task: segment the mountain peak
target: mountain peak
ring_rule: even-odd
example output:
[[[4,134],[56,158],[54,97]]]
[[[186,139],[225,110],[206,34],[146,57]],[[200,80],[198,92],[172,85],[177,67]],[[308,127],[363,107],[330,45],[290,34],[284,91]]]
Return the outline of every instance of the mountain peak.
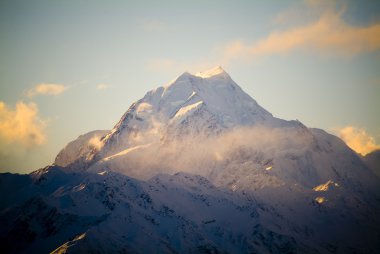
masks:
[[[178,82],[193,83],[191,82],[186,82],[188,81],[194,79],[192,78],[199,79],[205,79],[216,78],[225,80],[234,83],[228,73],[220,66],[216,66],[216,67],[210,69],[206,71],[198,72],[194,74],[186,71],[165,85],[164,86],[165,90],[172,86],[178,84]],[[198,82],[199,84],[203,82]]]
[[[260,106],[258,105],[256,101],[242,90],[232,79],[222,67],[218,66],[208,70],[194,74],[185,72],[167,85],[160,91],[158,96],[151,95],[156,92],[150,93],[143,99],[145,103],[152,104],[151,98],[157,98],[158,108],[151,112],[159,112],[166,116],[165,119],[171,119],[175,112],[182,112],[181,109],[187,109],[188,106],[203,105],[207,111],[213,115],[224,127],[228,126],[245,125],[253,124],[266,119],[272,118],[272,115]],[[189,113],[194,111],[185,111]],[[195,104],[201,102],[203,104]]]
[[[207,135],[218,132],[222,129],[228,129],[240,126],[247,126],[273,120],[273,116],[263,108],[251,97],[242,90],[220,66],[201,73],[195,75],[185,72],[167,85],[150,91],[141,99],[132,104],[128,110],[113,129],[102,141],[103,145],[101,149],[103,155],[119,152],[126,148],[136,144],[141,145],[141,139],[135,137],[142,135],[147,137],[147,130],[152,130],[152,140],[161,139],[163,135],[176,135],[179,133],[193,133],[194,129],[198,133],[203,133]]]
[[[203,78],[209,78],[217,76],[223,77],[225,78],[230,76],[224,71],[224,70],[221,66],[217,66],[213,68],[206,71],[196,73],[194,76],[200,77]]]

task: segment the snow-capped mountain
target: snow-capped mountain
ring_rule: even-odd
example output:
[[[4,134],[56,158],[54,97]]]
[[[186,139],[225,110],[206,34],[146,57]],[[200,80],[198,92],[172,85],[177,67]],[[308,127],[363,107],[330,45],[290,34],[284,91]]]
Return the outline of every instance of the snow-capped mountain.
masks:
[[[58,154],[54,165],[27,175],[0,174],[0,193],[10,193],[0,201],[1,245],[6,252],[45,252],[49,251],[81,253],[85,252],[190,253],[376,253],[380,248],[380,180],[363,162],[361,158],[338,138],[321,130],[308,128],[298,121],[288,121],[276,118],[262,107],[239,87],[220,66],[208,71],[195,74],[184,73],[167,85],[150,91],[141,99],[133,103],[111,131],[96,131],[83,135],[71,142]]]
[[[241,89],[220,66],[208,71],[192,75],[186,72],[165,86],[150,91],[141,99],[131,105],[131,106],[111,131],[99,139],[98,146],[91,149],[82,149],[79,159],[72,156],[73,167],[85,168],[92,172],[101,172],[105,170],[117,171],[141,179],[148,179],[159,173],[175,173],[181,171],[201,175],[209,179],[218,186],[225,186],[237,188],[260,188],[269,185],[298,184],[309,189],[331,180],[350,187],[364,185],[375,187],[377,182],[372,180],[371,174],[356,154],[352,151],[339,139],[320,130],[308,128],[298,121],[286,121],[274,117]],[[55,161],[57,165],[70,167],[70,160],[65,163]],[[67,157],[64,149],[57,157]]]
[[[196,134],[211,133],[208,129],[212,129],[215,134],[220,129],[238,126],[251,125],[272,118],[272,115],[260,106],[235,83],[220,66],[209,71],[193,75],[186,72],[167,85],[150,91],[140,100],[133,104],[113,129],[102,141],[104,146],[99,153],[103,157],[146,142],[156,139],[168,138],[170,136],[177,138],[185,134],[192,133]]]

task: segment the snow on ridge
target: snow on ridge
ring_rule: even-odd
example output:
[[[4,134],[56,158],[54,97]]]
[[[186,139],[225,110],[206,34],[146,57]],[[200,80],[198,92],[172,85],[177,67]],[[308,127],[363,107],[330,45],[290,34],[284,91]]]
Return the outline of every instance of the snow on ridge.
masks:
[[[174,117],[175,118],[183,116],[199,107],[203,102],[204,101],[199,101],[195,103],[181,108],[176,114]]]
[[[152,105],[148,103],[142,102],[144,103],[140,103],[137,108],[137,110],[136,108],[137,113],[146,112],[150,112],[152,109]]]
[[[53,254],[66,253],[70,247],[74,246],[79,241],[85,238],[86,236],[86,232],[77,236],[72,240],[69,241],[58,247],[58,248],[51,252]]]
[[[120,152],[113,155],[107,157],[101,160],[100,162],[108,161],[114,159],[114,158],[122,156],[127,154],[135,150],[136,150],[148,147],[148,146],[152,144],[146,144],[144,145],[139,145],[129,148],[126,149]]]
[[[217,66],[213,68],[206,71],[200,72],[199,72],[193,75],[202,78],[210,78],[216,76],[218,76],[227,77],[228,75],[223,69],[221,66]]]
[[[319,185],[313,188],[314,191],[319,192],[325,192],[329,190],[330,186],[340,187],[339,186],[339,184],[331,180],[328,180],[326,183]]]
[[[101,149],[100,139],[105,136],[111,131],[107,130],[95,130],[79,136],[78,138],[72,141],[65,146],[58,154],[55,159],[54,165],[66,167],[76,160],[82,157],[87,155],[92,149]]]

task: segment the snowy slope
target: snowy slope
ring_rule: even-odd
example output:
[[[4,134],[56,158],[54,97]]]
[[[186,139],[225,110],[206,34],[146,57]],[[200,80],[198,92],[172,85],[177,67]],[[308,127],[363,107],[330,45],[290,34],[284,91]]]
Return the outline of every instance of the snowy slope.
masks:
[[[95,130],[80,136],[76,139],[68,144],[60,151],[56,157],[54,164],[55,165],[64,167],[68,166],[73,162],[79,159],[88,155],[93,149],[97,149],[100,144],[100,139],[110,132],[106,130]]]
[[[200,115],[203,117],[197,117],[190,122],[198,128],[198,131],[203,131],[208,128],[218,129],[244,125],[250,125],[271,118],[273,116],[260,106],[236,84],[222,68],[218,67],[207,72],[207,75],[193,75],[189,73],[184,73],[167,85],[150,91],[140,100],[133,104],[110,133],[104,140],[105,144],[100,154],[107,155],[114,152],[118,152],[126,148],[146,142],[162,138],[162,135],[171,135],[182,134],[184,130],[178,130],[194,115]],[[180,131],[178,133],[166,132],[167,129]],[[193,130],[192,125],[187,131]]]
[[[141,99],[133,103],[111,131],[96,131],[83,135],[66,146],[57,156],[54,166],[45,168],[28,175],[0,174],[0,193],[8,193],[0,202],[0,244],[6,252],[74,252],[199,253],[376,253],[380,248],[380,180],[342,140],[321,130],[308,128],[298,121],[286,121],[274,117],[241,89],[222,68],[217,67],[208,71],[195,74],[185,73],[166,85],[150,91]]]
[[[133,104],[110,133],[102,140],[104,144],[94,157],[88,170],[94,172],[110,170],[119,172],[142,179],[148,179],[158,173],[172,173],[183,171],[204,176],[219,186],[231,186],[232,181],[235,187],[257,189],[267,185],[298,184],[310,189],[317,185],[331,180],[351,186],[376,186],[377,182],[359,159],[342,141],[322,131],[309,129],[297,121],[287,121],[275,118],[241,89],[220,66],[207,71],[195,74],[185,73],[167,85],[150,91],[140,100]],[[240,158],[241,153],[245,154]]]
[[[228,190],[216,187],[204,177],[182,173],[171,175],[160,174],[146,181],[142,181],[113,172],[100,174],[85,173],[70,173],[55,166],[43,170],[38,176],[30,175],[27,183],[22,175],[14,176],[13,183],[19,183],[25,191],[17,194],[12,205],[0,208],[0,243],[3,253],[41,253],[65,251],[69,253],[88,253],[92,252],[105,253],[125,252],[142,253],[301,253],[374,253],[380,246],[376,241],[379,236],[376,221],[370,221],[377,215],[361,211],[357,204],[346,202],[347,208],[334,202],[338,194],[336,186],[327,184],[316,191],[309,191],[295,186],[291,190],[287,187],[265,188],[257,192]],[[310,194],[317,197],[323,194],[326,198],[326,202],[321,204],[311,198]],[[10,176],[1,174],[0,181]],[[24,193],[34,193],[30,197]],[[277,202],[269,202],[273,197]]]
[[[217,188],[203,177],[180,173],[173,175],[159,175],[146,182],[133,179],[126,176],[113,173],[103,174],[81,174],[65,173],[56,167],[45,170],[44,177],[23,187],[36,195],[0,212],[0,218],[2,225],[0,232],[2,250],[6,253],[43,253],[64,250],[75,253],[84,253],[95,252],[106,253],[123,251],[142,253],[184,253],[195,252],[199,253],[218,252],[236,253],[258,251],[262,253],[279,253],[283,251],[303,251],[306,247],[300,242],[299,246],[294,239],[263,227],[260,222],[255,202],[249,194],[235,193]]]
[[[379,177],[380,177],[380,150],[376,150],[362,157],[362,159],[371,170]]]

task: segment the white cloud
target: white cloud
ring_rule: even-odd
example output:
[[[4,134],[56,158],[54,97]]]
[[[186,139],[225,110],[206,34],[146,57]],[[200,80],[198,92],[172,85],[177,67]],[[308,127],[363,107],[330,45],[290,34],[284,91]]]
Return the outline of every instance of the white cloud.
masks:
[[[36,145],[40,145],[46,142],[46,135],[45,133],[46,121],[41,119],[38,114],[38,108],[35,103],[31,103],[17,102],[15,109],[9,108],[4,102],[0,101],[0,146],[4,145],[8,145],[13,143],[17,143],[25,146],[26,147],[31,147]]]
[[[98,90],[104,90],[109,88],[109,85],[107,84],[101,83],[102,84],[98,84],[96,87],[96,90],[100,91]]]
[[[62,93],[66,90],[68,89],[68,87],[60,84],[41,83],[36,86],[28,91],[27,94],[29,98],[31,98],[37,95],[58,95]]]
[[[352,126],[348,126],[339,130],[338,133],[339,137],[352,149],[358,153],[365,155],[375,150],[380,149],[380,145],[376,143],[374,137],[370,136],[366,131],[365,129]]]

